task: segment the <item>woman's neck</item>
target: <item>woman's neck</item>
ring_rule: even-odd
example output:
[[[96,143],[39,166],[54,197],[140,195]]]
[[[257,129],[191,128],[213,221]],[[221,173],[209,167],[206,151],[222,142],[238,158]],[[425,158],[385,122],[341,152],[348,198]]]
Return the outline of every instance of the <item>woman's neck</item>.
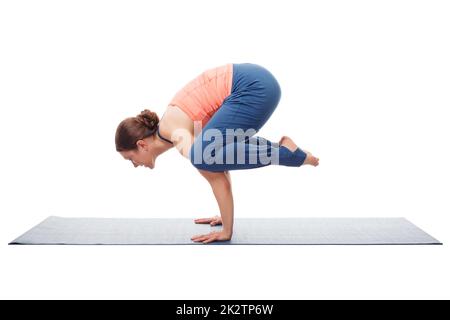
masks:
[[[161,154],[172,148],[173,148],[174,145],[168,142],[163,140],[157,136],[157,134],[156,133],[154,139],[153,143],[156,153]]]

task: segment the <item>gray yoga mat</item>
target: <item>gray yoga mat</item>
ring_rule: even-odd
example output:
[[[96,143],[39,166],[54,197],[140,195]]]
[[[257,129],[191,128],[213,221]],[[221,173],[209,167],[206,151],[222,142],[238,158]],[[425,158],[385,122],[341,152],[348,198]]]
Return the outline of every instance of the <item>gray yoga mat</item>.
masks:
[[[239,218],[235,220],[233,237],[231,241],[211,243],[215,244],[260,245],[397,245],[424,245],[441,243],[404,218],[252,218]],[[214,226],[195,224],[192,219],[172,219],[94,218],[66,218],[51,216],[9,244],[48,245],[161,245],[177,245],[198,244],[190,240],[193,235],[209,233],[216,230],[220,230],[221,226]]]

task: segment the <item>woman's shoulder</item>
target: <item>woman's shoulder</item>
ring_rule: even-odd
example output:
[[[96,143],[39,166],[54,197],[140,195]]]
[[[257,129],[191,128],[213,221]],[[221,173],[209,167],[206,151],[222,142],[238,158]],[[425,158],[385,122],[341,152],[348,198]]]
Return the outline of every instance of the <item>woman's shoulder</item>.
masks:
[[[171,140],[174,145],[178,150],[184,157],[189,158],[189,151],[194,139],[193,126],[193,121],[188,117],[177,107],[172,107],[168,106],[168,108],[161,119],[160,126],[160,134]]]
[[[193,122],[186,113],[183,112],[180,108],[175,105],[168,105],[161,119],[160,124],[160,133],[170,136],[174,131],[179,129],[183,129],[187,130],[193,134],[194,125]]]

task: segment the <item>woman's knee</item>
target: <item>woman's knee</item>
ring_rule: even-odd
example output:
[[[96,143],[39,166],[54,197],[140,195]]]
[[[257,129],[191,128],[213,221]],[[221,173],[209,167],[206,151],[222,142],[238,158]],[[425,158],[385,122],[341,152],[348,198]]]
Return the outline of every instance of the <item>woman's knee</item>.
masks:
[[[216,145],[215,141],[211,142],[207,142],[197,139],[191,147],[189,156],[191,164],[198,169],[209,171],[224,171],[219,167],[222,163],[222,161],[218,161],[217,162],[218,158],[223,158],[222,154],[224,150],[223,146]]]
[[[203,155],[206,146],[204,142],[200,139],[196,139],[192,146],[191,147],[189,154],[190,161],[191,163],[195,168],[203,170],[207,170],[206,167],[207,164],[204,162]]]

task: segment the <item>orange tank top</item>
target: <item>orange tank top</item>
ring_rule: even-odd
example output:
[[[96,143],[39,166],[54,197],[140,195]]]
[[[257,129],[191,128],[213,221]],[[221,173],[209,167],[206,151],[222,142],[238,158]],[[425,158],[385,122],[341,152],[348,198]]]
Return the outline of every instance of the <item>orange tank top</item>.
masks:
[[[225,98],[230,95],[232,87],[233,64],[232,63],[206,70],[182,88],[172,99],[169,105],[176,105],[186,113],[194,121],[200,121],[203,128],[214,114],[221,106]]]

